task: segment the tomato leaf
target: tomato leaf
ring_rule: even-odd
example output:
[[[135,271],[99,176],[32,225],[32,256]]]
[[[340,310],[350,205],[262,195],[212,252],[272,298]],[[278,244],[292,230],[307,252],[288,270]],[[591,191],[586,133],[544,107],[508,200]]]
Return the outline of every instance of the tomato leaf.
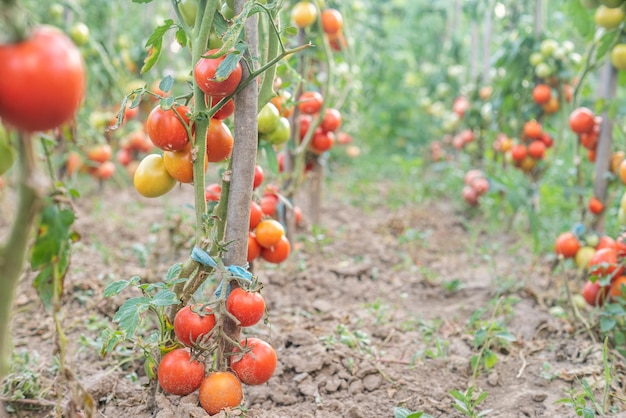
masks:
[[[496,354],[493,351],[489,350],[485,350],[484,353],[484,364],[486,369],[489,370],[493,368],[496,364],[498,362],[498,358]],[[485,393],[487,392],[482,392]]]
[[[162,49],[163,37],[168,30],[173,27],[177,27],[172,19],[167,19],[162,25],[156,28],[146,42],[145,47],[148,48],[148,54],[144,61],[144,64],[141,70],[141,74],[148,71],[158,62]]]
[[[176,32],[175,37],[177,42],[183,47],[185,47],[187,44],[187,35],[185,31],[181,28],[179,28]]]
[[[601,331],[605,333],[608,332],[614,328],[616,324],[616,319],[612,317],[602,317],[600,321],[600,327]]]
[[[215,77],[214,76],[215,81],[222,81],[228,78],[229,75],[234,71],[242,57],[244,52],[247,48],[246,44],[240,41],[235,47],[235,51],[228,54],[222,62],[221,62],[216,70]]]
[[[135,285],[139,282],[140,278],[139,276],[134,276],[128,280],[121,280],[110,283],[104,290],[103,295],[105,297],[110,297],[118,294],[129,286]]]
[[[277,156],[274,148],[272,144],[266,141],[261,141],[260,146],[265,154],[268,164],[270,171],[274,174],[278,174],[279,168]]]
[[[170,92],[174,84],[174,80],[172,76],[168,75],[160,81],[159,86],[159,87],[164,93]]]
[[[213,24],[213,28],[221,39],[223,36],[227,31],[229,27],[229,25],[225,18],[220,13],[216,13],[214,16]]]
[[[433,418],[432,416],[423,412],[415,412],[408,410],[410,409],[399,407],[395,407],[394,410],[394,418]]]
[[[118,323],[120,328],[127,337],[134,335],[139,325],[140,319],[140,315],[146,311],[149,307],[150,298],[145,296],[134,297],[127,300],[120,307],[113,317],[113,321]]]
[[[179,304],[181,302],[174,292],[168,289],[164,289],[156,293],[152,299],[151,302],[152,305],[161,307]]]
[[[176,263],[169,268],[166,274],[165,281],[169,282],[177,278],[179,275],[182,269],[182,263]]]

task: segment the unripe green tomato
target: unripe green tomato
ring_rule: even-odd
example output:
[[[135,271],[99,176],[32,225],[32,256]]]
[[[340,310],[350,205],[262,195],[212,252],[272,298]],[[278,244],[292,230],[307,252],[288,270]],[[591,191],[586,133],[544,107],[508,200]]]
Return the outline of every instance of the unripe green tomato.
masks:
[[[226,0],[225,2],[228,6],[229,7],[234,10],[235,6],[235,1],[233,0]]]
[[[179,3],[179,10],[186,24],[191,27],[195,26],[195,22],[198,10],[198,0],[181,0]]]
[[[584,246],[579,248],[575,255],[574,259],[577,266],[581,269],[586,268],[589,262],[596,252],[596,248],[589,246]]]
[[[169,173],[165,167],[162,156],[158,154],[148,154],[139,164],[135,172],[133,182],[136,189],[143,196],[152,198],[161,196],[167,193],[176,185],[176,181]]]
[[[544,61],[544,56],[539,52],[535,52],[530,55],[529,60],[530,64],[535,67]]]
[[[615,45],[611,51],[610,57],[612,65],[618,70],[626,70],[626,44],[622,43]]]
[[[552,67],[549,65],[545,63],[539,63],[535,68],[535,73],[538,77],[542,78],[546,78],[552,75],[553,71]]]
[[[258,115],[257,119],[258,131],[261,134],[268,134],[277,128],[279,123],[280,118],[280,114],[278,110],[274,104],[269,101],[261,110]]]
[[[227,3],[224,3],[221,8],[221,13],[226,20],[231,20],[234,18],[235,14],[234,9],[230,7]]]
[[[48,9],[48,13],[52,20],[59,20],[63,17],[64,9],[63,5],[58,3],[54,3],[50,5]]]
[[[618,27],[623,21],[625,16],[622,8],[610,8],[601,5],[595,10],[594,20],[597,25],[606,29],[612,29]]]
[[[85,23],[81,22],[76,22],[70,29],[69,34],[74,43],[78,46],[83,46],[87,44],[89,40],[89,28]]]
[[[289,140],[291,133],[291,129],[290,124],[288,119],[284,117],[280,117],[278,126],[271,132],[263,136],[267,141],[274,145],[280,145],[284,143]]]
[[[221,39],[215,30],[212,30],[209,36],[208,49],[217,49],[221,48],[223,44],[223,40]]]
[[[624,2],[624,0],[600,0],[600,3],[605,6],[609,8],[617,8],[621,6]]]
[[[597,0],[580,0],[581,5],[586,8],[589,9],[593,9],[599,6],[599,1]]]
[[[540,51],[543,56],[547,58],[552,56],[557,49],[559,45],[558,44],[555,40],[551,39],[546,39],[540,43]]]

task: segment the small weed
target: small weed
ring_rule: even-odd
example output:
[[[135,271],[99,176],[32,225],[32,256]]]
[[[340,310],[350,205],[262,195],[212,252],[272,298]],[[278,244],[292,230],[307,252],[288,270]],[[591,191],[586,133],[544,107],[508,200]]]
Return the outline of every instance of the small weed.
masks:
[[[485,416],[491,412],[491,409],[479,411],[476,410],[479,404],[483,402],[489,394],[485,390],[479,394],[474,394],[474,387],[470,386],[464,393],[457,390],[452,390],[449,392],[455,401],[454,408],[469,418],[477,418]]]
[[[6,410],[9,412],[17,412],[17,405],[21,400],[30,399],[44,399],[48,390],[44,384],[41,374],[37,371],[38,363],[38,357],[37,353],[24,352],[14,353],[11,360],[11,369],[9,374],[5,377],[2,387],[2,395],[7,398]],[[30,408],[40,407],[40,405],[32,404]],[[23,404],[19,406],[22,408],[27,404]]]
[[[433,418],[432,416],[421,411],[412,411],[406,408],[400,407],[395,407],[394,410],[394,418]]]
[[[337,335],[333,335],[322,337],[321,340],[326,347],[332,347],[339,343],[344,345],[359,352],[363,352],[370,353],[371,351],[370,347],[371,341],[369,336],[367,333],[358,330],[353,332],[348,329],[344,324],[338,324],[336,331]]]

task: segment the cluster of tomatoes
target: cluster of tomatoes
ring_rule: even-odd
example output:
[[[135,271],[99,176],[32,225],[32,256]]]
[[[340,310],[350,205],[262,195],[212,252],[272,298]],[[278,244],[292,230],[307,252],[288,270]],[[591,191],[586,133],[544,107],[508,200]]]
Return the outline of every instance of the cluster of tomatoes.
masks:
[[[581,4],[588,9],[595,9],[594,14],[594,21],[597,27],[603,28],[607,30],[612,30],[618,28],[626,19],[626,14],[624,8],[626,3],[622,0],[604,0],[600,2],[597,0],[580,0]],[[626,70],[626,43],[619,42],[612,47],[610,54],[610,60],[614,67],[619,70]]]
[[[585,107],[580,107],[573,110],[569,117],[569,124],[570,128],[578,137],[579,142],[587,151],[588,160],[595,163],[597,146],[600,135],[601,118],[594,115],[593,111]]]
[[[557,237],[554,248],[557,255],[566,259],[570,258],[574,260],[577,266],[587,272],[588,278],[581,292],[584,299],[590,306],[601,306],[609,297],[612,301],[619,297],[624,297],[626,282],[623,263],[626,256],[626,235],[622,234],[616,240],[607,235],[600,236],[594,233],[590,233],[583,237],[571,232],[564,232]]]
[[[475,206],[479,204],[479,198],[489,190],[489,182],[482,171],[477,169],[473,169],[468,171],[464,177],[464,186],[462,190],[462,197],[468,205]]]
[[[177,312],[173,323],[174,333],[181,347],[169,351],[162,358],[158,366],[157,375],[160,386],[166,392],[173,395],[184,396],[198,390],[200,403],[209,415],[213,415],[224,409],[238,407],[243,399],[242,384],[251,385],[260,385],[267,382],[274,373],[277,362],[276,352],[271,345],[262,339],[250,337],[239,342],[230,355],[230,370],[206,372],[206,361],[212,358],[212,353],[217,349],[214,334],[221,332],[222,319],[219,315],[227,315],[236,320],[240,327],[250,327],[259,323],[265,314],[265,302],[261,294],[256,290],[237,287],[228,294],[224,303],[225,313],[216,312],[208,305],[187,305]]]
[[[343,31],[343,16],[338,10],[331,8],[322,9],[320,16],[322,29],[332,49],[336,51],[339,51],[345,48],[347,44]],[[296,3],[291,10],[291,20],[295,26],[301,29],[305,29],[313,25],[316,21],[318,17],[318,9],[316,5],[309,1],[304,0]]]
[[[536,167],[537,163],[545,158],[546,150],[553,146],[553,140],[551,136],[543,130],[542,124],[535,120],[531,120],[524,123],[522,134],[519,139],[518,143],[512,145],[510,149],[510,157],[515,167],[516,167],[527,173],[531,172]]]
[[[553,39],[544,39],[539,45],[539,49],[531,54],[529,60],[534,69],[535,76],[542,80],[546,84],[557,91],[559,93],[564,92],[566,100],[571,94],[571,86],[562,80],[562,76],[572,64],[577,65],[581,60],[581,55],[574,51],[574,45],[570,40],[560,43]],[[545,113],[555,113],[560,107],[558,97],[554,95],[542,105]]]

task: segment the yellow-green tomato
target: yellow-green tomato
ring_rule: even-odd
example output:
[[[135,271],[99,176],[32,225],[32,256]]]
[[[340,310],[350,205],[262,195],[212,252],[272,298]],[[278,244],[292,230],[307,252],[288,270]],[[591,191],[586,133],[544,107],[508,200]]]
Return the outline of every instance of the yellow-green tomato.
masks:
[[[280,118],[280,114],[278,110],[274,104],[269,101],[261,110],[258,115],[257,119],[258,131],[261,134],[268,134],[273,131],[278,127]]]
[[[611,52],[610,56],[611,62],[617,70],[626,70],[626,44],[622,43],[615,45]]]
[[[209,35],[209,39],[208,46],[209,49],[218,49],[222,47],[223,43],[223,41],[219,36],[215,30],[212,30]]]
[[[186,24],[191,27],[195,26],[195,22],[198,10],[198,0],[180,0],[179,5],[178,3],[179,10]]]
[[[589,262],[596,252],[595,248],[588,246],[583,246],[576,252],[575,257],[575,262],[577,266],[581,269],[586,268]]]
[[[609,8],[602,5],[597,8],[594,16],[594,20],[597,25],[606,29],[612,29],[617,27],[621,24],[625,17],[624,12],[621,8]]]
[[[307,1],[300,1],[294,5],[291,12],[291,19],[295,26],[302,29],[307,27],[313,24],[317,18],[317,9],[314,4]]]
[[[291,133],[291,129],[290,124],[288,119],[284,117],[280,117],[278,125],[273,131],[264,136],[267,141],[274,145],[279,145],[284,143],[289,140]]]
[[[149,154],[140,162],[135,172],[133,181],[136,189],[141,195],[151,198],[162,196],[171,190],[176,184],[176,180],[170,175],[165,167],[162,156],[158,154]]]
[[[89,40],[89,34],[90,34],[88,26],[82,22],[74,23],[70,29],[69,34],[71,38],[77,46],[83,46],[87,44]]]
[[[229,7],[228,3],[224,3],[221,8],[221,13],[226,20],[231,20],[234,18],[235,14],[234,9],[230,7]]]

